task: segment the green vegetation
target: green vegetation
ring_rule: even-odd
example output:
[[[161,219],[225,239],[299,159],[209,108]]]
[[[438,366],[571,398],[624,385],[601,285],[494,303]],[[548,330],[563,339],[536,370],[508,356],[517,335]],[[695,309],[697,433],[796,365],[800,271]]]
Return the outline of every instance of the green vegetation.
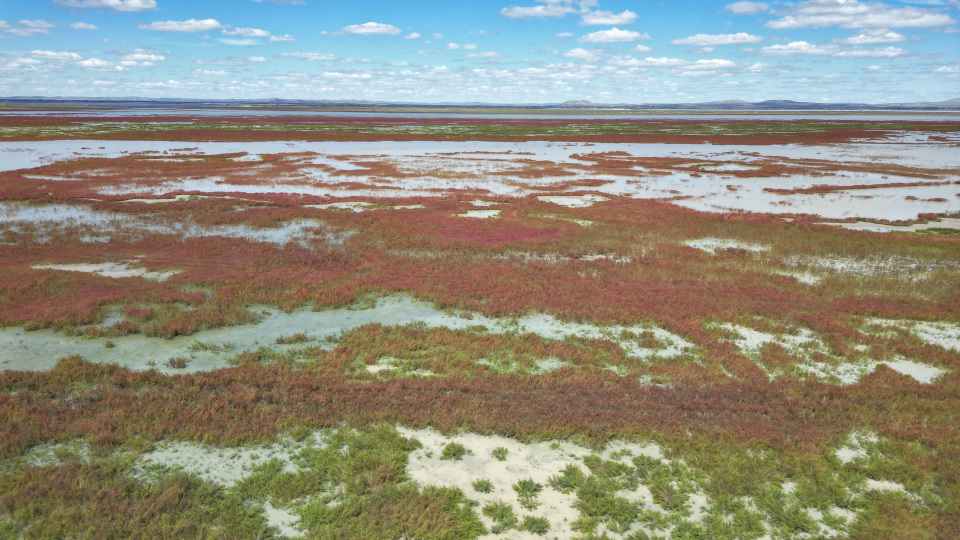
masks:
[[[522,507],[528,510],[535,510],[539,505],[537,498],[543,487],[541,484],[537,483],[531,479],[520,480],[520,481],[513,485],[513,489],[517,493],[518,499]]]
[[[456,442],[451,442],[444,446],[440,459],[443,460],[453,460],[457,461],[462,460],[464,456],[471,452],[463,445]]]
[[[495,523],[490,532],[497,534],[516,527],[518,523],[518,519],[510,505],[501,501],[499,501],[486,505],[482,510],[483,515],[487,516]]]
[[[481,478],[473,481],[472,485],[475,490],[480,493],[488,493],[492,492],[493,486],[492,482],[487,479]]]

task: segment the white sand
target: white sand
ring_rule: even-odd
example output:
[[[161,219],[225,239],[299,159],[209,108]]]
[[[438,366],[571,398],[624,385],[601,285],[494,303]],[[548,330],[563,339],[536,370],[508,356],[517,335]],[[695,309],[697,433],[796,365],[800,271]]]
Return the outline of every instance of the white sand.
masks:
[[[469,433],[447,437],[429,429],[417,430],[398,428],[402,435],[420,440],[424,447],[411,453],[408,464],[408,475],[420,485],[435,485],[460,488],[470,499],[479,501],[478,514],[485,504],[501,501],[511,505],[520,520],[527,515],[547,518],[551,524],[547,538],[570,538],[576,535],[569,527],[579,516],[579,512],[572,506],[576,499],[575,494],[564,495],[546,485],[550,477],[559,474],[569,463],[579,466],[586,474],[590,472],[579,462],[592,451],[568,442],[544,442],[527,444],[499,436],[485,436]],[[524,479],[531,479],[544,486],[537,498],[540,506],[531,512],[520,507],[513,485]],[[618,442],[609,444],[601,456],[608,460],[612,452],[627,450],[636,456],[642,454],[662,460],[662,453],[657,445]],[[459,461],[440,459],[443,447],[450,442],[457,442],[464,445],[470,452]],[[490,493],[478,493],[471,484],[481,477],[491,481],[493,488]],[[513,530],[507,535],[489,535],[483,538],[537,538],[532,535]],[[497,447],[507,448],[508,452],[506,460],[501,462],[494,458],[491,453]],[[489,529],[494,523],[481,513],[481,519]]]

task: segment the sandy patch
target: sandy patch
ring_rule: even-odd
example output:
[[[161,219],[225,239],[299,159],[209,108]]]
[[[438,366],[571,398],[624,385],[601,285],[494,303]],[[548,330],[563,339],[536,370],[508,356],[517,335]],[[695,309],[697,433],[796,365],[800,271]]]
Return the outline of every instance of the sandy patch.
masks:
[[[479,511],[486,504],[501,501],[511,505],[520,521],[526,516],[545,517],[551,523],[547,538],[572,538],[577,534],[569,527],[580,515],[573,505],[577,499],[576,494],[563,494],[548,487],[549,477],[559,475],[570,463],[580,467],[586,475],[590,473],[579,461],[591,454],[590,450],[568,442],[544,442],[527,444],[499,436],[485,436],[469,433],[448,437],[429,429],[417,430],[398,428],[402,435],[420,440],[424,447],[411,453],[408,463],[408,475],[421,486],[434,485],[460,488],[469,498],[480,502]],[[617,442],[607,446],[600,456],[609,460],[614,453],[637,456],[644,455],[658,459],[663,457],[658,445]],[[544,486],[537,498],[539,505],[535,510],[526,510],[521,506],[516,492],[512,486],[528,478]],[[458,461],[440,459],[444,445],[454,441],[465,446],[471,452]],[[513,530],[505,535],[487,535],[482,538],[538,538],[533,535]],[[472,483],[479,479],[488,479],[493,486],[489,493],[477,492]],[[507,454],[505,461],[498,461],[491,453],[498,447],[506,448]],[[489,530],[494,523],[481,513],[481,519]]]
[[[203,444],[179,441],[162,443],[154,450],[143,455],[141,460],[144,465],[157,464],[179,469],[224,487],[232,487],[252,474],[252,468],[276,459],[284,463],[284,471],[293,473],[298,470],[292,459],[307,443],[301,443],[290,440],[283,440],[269,445],[257,445],[227,448],[220,448]],[[315,434],[313,439],[309,444],[322,447],[323,444]]]
[[[302,536],[302,532],[294,526],[300,520],[299,516],[282,509],[276,508],[268,501],[264,503],[264,512],[268,526],[276,527],[280,536],[289,537],[298,537]]]

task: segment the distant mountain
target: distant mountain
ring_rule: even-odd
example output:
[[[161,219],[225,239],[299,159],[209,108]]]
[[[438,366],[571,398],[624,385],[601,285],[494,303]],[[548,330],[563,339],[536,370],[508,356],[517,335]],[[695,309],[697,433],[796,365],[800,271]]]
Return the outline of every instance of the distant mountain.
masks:
[[[599,104],[586,100],[571,100],[556,104],[498,104],[474,102],[425,103],[358,100],[307,100],[272,98],[253,100],[224,100],[126,97],[105,98],[16,96],[12,97],[0,97],[0,105],[46,107],[53,106],[133,108],[171,108],[194,107],[232,108],[295,109],[346,109],[375,110],[380,108],[438,109],[443,108],[500,109],[512,109],[649,111],[654,110],[731,111],[960,111],[960,98],[935,102],[875,104],[851,103],[817,103],[786,100],[769,100],[752,103],[740,100],[727,100],[698,103],[614,104]]]

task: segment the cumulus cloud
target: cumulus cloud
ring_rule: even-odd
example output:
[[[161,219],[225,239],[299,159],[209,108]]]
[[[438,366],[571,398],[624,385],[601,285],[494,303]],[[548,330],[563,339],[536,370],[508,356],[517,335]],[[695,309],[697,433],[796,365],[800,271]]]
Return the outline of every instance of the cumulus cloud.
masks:
[[[811,0],[777,10],[777,15],[786,15],[781,18],[768,22],[765,26],[775,29],[792,29],[808,27],[821,27],[838,26],[844,28],[888,28],[911,27],[929,27],[949,25],[956,23],[950,16],[940,10],[914,7],[893,8],[883,3],[862,3],[856,0]]]
[[[66,7],[83,8],[105,8],[123,12],[132,12],[156,9],[156,0],[53,0],[58,4]]]
[[[631,50],[638,52],[651,52],[653,49],[650,47],[640,44],[639,44],[634,47]]]
[[[562,54],[563,57],[568,58],[586,60],[591,61],[599,59],[600,56],[596,53],[582,48],[576,48],[566,52]]]
[[[223,34],[230,35],[235,35],[250,38],[263,38],[270,37],[271,33],[265,30],[253,28],[223,28]]]
[[[646,33],[619,29],[615,27],[611,29],[595,32],[582,36],[578,41],[584,43],[600,43],[627,42],[641,40],[647,40],[651,37]]]
[[[196,69],[191,72],[195,75],[205,76],[228,77],[233,73],[225,70],[208,70]]]
[[[129,71],[129,68],[114,63],[95,58],[89,58],[76,63],[76,65],[90,71],[107,71],[122,72]]]
[[[497,52],[487,51],[488,52],[470,53],[464,55],[469,58],[494,59],[505,57],[505,55]]]
[[[732,34],[718,34],[714,35],[706,34],[698,34],[684,38],[671,41],[674,45],[710,46],[736,44],[750,44],[762,42],[763,38],[743,32]]]
[[[222,29],[227,28],[216,20],[212,18],[202,20],[190,19],[183,21],[159,21],[148,24],[138,24],[138,28],[146,30],[169,32],[202,32]]]
[[[296,41],[296,38],[294,36],[287,34],[281,36],[271,35],[269,39],[270,42],[281,42]]]
[[[248,62],[256,62],[258,63],[267,62],[267,58],[258,56],[252,57],[246,57],[233,56],[220,60],[196,60],[195,63],[199,65],[228,66],[242,66],[247,65]]]
[[[521,20],[533,18],[545,19],[548,18],[564,18],[566,15],[576,13],[587,13],[591,7],[595,7],[597,4],[595,0],[537,0],[540,5],[526,7],[512,6],[505,8],[500,11],[501,15],[513,19]]]
[[[401,33],[401,29],[389,24],[385,24],[374,22],[368,22],[361,24],[347,26],[341,29],[342,32],[361,35],[395,35]]]
[[[555,37],[560,38],[565,38],[574,37],[575,34],[574,34],[570,32],[563,32],[555,34]]]
[[[903,35],[888,29],[883,29],[865,30],[851,37],[832,40],[836,43],[851,45],[863,45],[885,43],[897,43],[906,41],[907,38]]]
[[[0,38],[7,37],[23,37],[50,33],[50,29],[57,25],[44,20],[20,20],[14,26],[4,21],[0,21]]]
[[[413,40],[415,39],[419,39],[423,36],[422,35],[416,32],[412,32],[406,36],[404,36],[404,39],[409,39]]]
[[[446,47],[446,49],[451,50],[456,50],[461,48],[460,44],[450,42]]]
[[[331,54],[308,52],[295,52],[291,53],[281,53],[277,56],[286,57],[298,58],[309,61],[342,61],[343,59],[337,56]]]
[[[147,62],[151,63],[161,61],[165,61],[166,57],[163,55],[149,52],[141,50],[137,50],[129,54],[124,55],[122,58],[123,61],[132,62]]]
[[[637,18],[637,14],[628,10],[626,10],[618,14],[608,11],[593,11],[582,14],[582,25],[613,25],[628,24],[634,22]]]
[[[746,1],[739,1],[728,5],[723,9],[739,15],[753,15],[765,12],[769,10],[769,5],[765,3]]]
[[[82,30],[97,30],[96,26],[92,24],[83,22],[78,22],[70,24],[71,29]]]
[[[811,55],[826,56],[838,58],[866,58],[870,57],[877,58],[894,58],[906,54],[905,50],[894,47],[878,48],[865,48],[859,47],[847,48],[836,45],[814,45],[802,40],[788,43],[773,45],[760,49],[761,54],[778,56],[795,55]]]
[[[66,61],[78,61],[82,59],[82,56],[74,52],[41,50],[34,50],[29,54],[34,58],[51,60]]]

